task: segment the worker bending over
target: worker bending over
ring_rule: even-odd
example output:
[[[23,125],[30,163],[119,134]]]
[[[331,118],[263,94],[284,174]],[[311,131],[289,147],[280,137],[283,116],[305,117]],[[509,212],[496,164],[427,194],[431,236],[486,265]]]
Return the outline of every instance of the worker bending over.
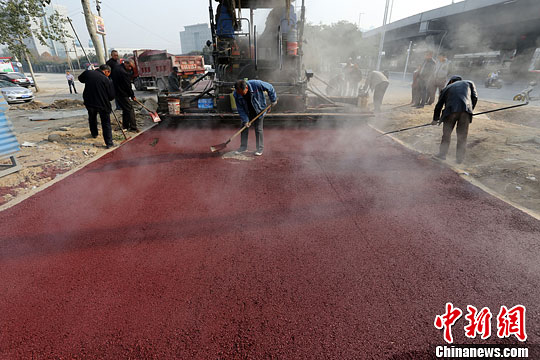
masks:
[[[276,93],[272,85],[266,82],[258,80],[238,80],[235,84],[235,88],[234,97],[236,102],[238,113],[241,119],[242,126],[248,126],[241,134],[241,145],[236,153],[238,154],[247,151],[248,137],[249,133],[249,121],[253,119],[266,108],[266,101],[264,92],[266,91],[273,107],[277,104],[277,98]],[[263,122],[264,114],[252,123],[255,129],[256,143],[256,150],[254,155],[259,156],[263,154],[264,145],[263,136]]]
[[[478,99],[476,88],[474,82],[467,80],[463,80],[458,76],[453,76],[446,87],[442,91],[434,110],[433,120],[432,125],[443,122],[443,134],[439,152],[435,157],[445,160],[449,148],[452,130],[456,125],[457,140],[456,163],[462,163],[465,156],[469,124],[472,122],[472,115]],[[442,118],[440,115],[443,107]]]
[[[364,93],[369,89],[374,92],[373,96],[374,110],[376,112],[380,112],[381,107],[384,96],[386,91],[389,84],[388,78],[381,72],[377,71],[371,71],[366,79],[363,89]]]

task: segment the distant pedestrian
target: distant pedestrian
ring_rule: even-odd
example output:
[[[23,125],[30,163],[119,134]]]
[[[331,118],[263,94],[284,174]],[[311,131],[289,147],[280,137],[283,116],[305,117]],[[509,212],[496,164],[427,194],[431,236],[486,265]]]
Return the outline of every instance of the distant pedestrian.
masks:
[[[371,71],[366,79],[363,91],[366,92],[370,89],[374,92],[373,96],[374,110],[376,112],[380,112],[382,103],[384,96],[389,84],[388,78],[381,72],[377,71]]]
[[[123,63],[117,66],[111,76],[113,82],[117,100],[122,110],[123,128],[134,132],[138,132],[140,131],[137,126],[134,110],[130,99],[136,100],[131,81],[134,64],[133,60],[129,59],[124,61]]]
[[[277,103],[277,97],[273,86],[266,82],[258,80],[238,80],[235,84],[234,98],[236,102],[238,113],[241,119],[242,126],[248,125],[249,121],[253,119],[266,108],[266,104],[265,91],[274,107]],[[253,122],[253,126],[255,130],[256,142],[256,150],[254,155],[259,156],[263,155],[264,144],[263,137],[263,121],[264,115],[263,115]],[[247,151],[249,128],[246,128],[241,134],[241,145],[237,152],[240,153]]]
[[[453,76],[446,87],[442,91],[434,110],[432,126],[443,121],[443,134],[439,152],[436,156],[441,159],[445,160],[449,148],[452,131],[456,126],[457,140],[456,163],[462,163],[465,157],[469,124],[472,122],[472,115],[478,99],[478,97],[475,85],[472,81],[464,80],[458,76]],[[444,109],[441,116],[441,111],[444,105]]]
[[[111,72],[114,71],[115,67],[119,65],[119,56],[117,51],[116,50],[112,50],[110,56],[111,54],[111,58],[105,63],[111,68]]]
[[[66,71],[66,77],[68,84],[70,92],[71,95],[74,91],[74,93],[77,94],[77,89],[76,91],[74,80],[74,76],[69,72],[71,71]],[[73,92],[72,90],[73,87]]]
[[[176,66],[172,68],[172,72],[169,74],[168,79],[168,88],[169,92],[179,92],[181,91],[180,86],[180,80],[178,74],[179,70]]]
[[[83,99],[89,115],[89,125],[91,133],[94,139],[98,136],[97,117],[98,113],[101,120],[104,141],[107,148],[114,146],[113,142],[111,125],[110,120],[111,102],[114,98],[114,86],[109,78],[111,68],[107,65],[102,65],[96,70],[85,70],[78,78],[80,82],[85,84],[83,95]]]

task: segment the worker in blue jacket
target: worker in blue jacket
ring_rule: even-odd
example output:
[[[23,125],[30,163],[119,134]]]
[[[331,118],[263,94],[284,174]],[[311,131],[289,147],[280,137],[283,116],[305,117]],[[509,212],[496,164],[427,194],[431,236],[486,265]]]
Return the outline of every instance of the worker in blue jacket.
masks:
[[[266,108],[266,100],[264,92],[266,91],[273,107],[277,104],[277,98],[276,93],[272,85],[266,82],[258,80],[238,80],[235,84],[235,89],[234,96],[236,103],[238,112],[243,126],[249,126],[249,121],[254,118]],[[260,157],[263,153],[264,146],[263,137],[263,115],[253,122],[255,130],[256,142],[257,151],[253,154]],[[236,153],[238,154],[247,151],[249,129],[247,127],[241,134],[241,145]]]

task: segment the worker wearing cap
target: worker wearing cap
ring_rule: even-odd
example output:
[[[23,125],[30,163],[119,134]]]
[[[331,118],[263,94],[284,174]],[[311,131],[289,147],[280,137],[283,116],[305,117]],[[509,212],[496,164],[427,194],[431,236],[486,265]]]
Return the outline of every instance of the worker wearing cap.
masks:
[[[178,75],[179,70],[176,66],[172,68],[172,71],[168,77],[168,88],[169,92],[179,92],[181,91],[180,86],[180,81]]]
[[[472,121],[472,115],[478,99],[477,93],[475,85],[472,81],[464,80],[458,76],[453,76],[441,93],[438,101],[435,107],[432,125],[443,122],[443,134],[439,152],[436,156],[444,161],[449,148],[452,130],[456,127],[457,141],[456,162],[459,163],[463,162],[465,156],[468,132],[469,125]],[[441,111],[444,105],[444,109],[441,116]]]
[[[272,85],[266,82],[258,80],[238,80],[235,84],[234,98],[236,102],[238,113],[241,119],[242,126],[249,126],[249,121],[253,119],[266,108],[266,101],[264,92],[266,92],[273,106],[277,105],[277,98],[276,93]],[[253,122],[255,130],[256,142],[256,149],[254,156],[262,156],[264,147],[263,136],[263,115]],[[249,129],[247,127],[241,134],[241,145],[236,153],[238,154],[247,151]]]

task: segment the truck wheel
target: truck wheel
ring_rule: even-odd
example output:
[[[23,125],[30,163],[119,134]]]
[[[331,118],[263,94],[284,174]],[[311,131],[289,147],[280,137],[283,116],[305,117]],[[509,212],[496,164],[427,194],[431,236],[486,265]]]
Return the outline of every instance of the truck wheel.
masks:
[[[142,81],[141,82],[140,78],[136,78],[134,81],[134,85],[137,91],[141,91],[143,90]]]
[[[158,79],[156,83],[156,84],[158,88],[160,93],[161,92],[166,91],[168,89],[163,79]]]

